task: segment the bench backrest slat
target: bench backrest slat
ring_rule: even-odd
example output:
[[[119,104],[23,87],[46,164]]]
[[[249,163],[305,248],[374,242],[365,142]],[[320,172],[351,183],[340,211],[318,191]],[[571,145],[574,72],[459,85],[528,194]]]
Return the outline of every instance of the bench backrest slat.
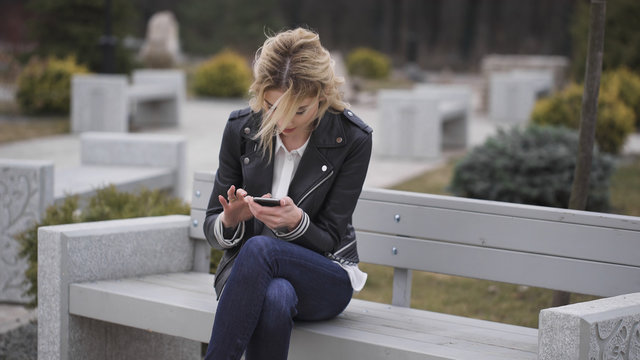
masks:
[[[550,255],[636,266],[640,266],[640,231],[625,229],[572,223],[559,219],[552,220],[534,217],[531,211],[526,217],[518,214],[497,214],[470,210],[430,206],[426,204],[421,206],[392,202],[372,201],[361,196],[354,217],[354,223],[357,230],[421,239],[425,239],[522,252]],[[605,249],[615,249],[615,251],[602,251]],[[452,197],[451,202],[460,200]],[[550,209],[539,209],[546,212]]]
[[[640,291],[640,218],[634,217],[444,196],[379,189],[365,189],[360,196],[353,218],[358,237],[358,248],[361,261],[404,269],[425,271],[547,288],[601,296],[611,296]],[[202,226],[214,176],[210,173],[199,173],[195,175],[191,237],[203,239]]]

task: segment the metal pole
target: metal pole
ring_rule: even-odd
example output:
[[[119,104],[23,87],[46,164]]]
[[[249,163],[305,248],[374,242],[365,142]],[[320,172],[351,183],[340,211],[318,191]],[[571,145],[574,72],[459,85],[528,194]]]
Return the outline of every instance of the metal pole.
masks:
[[[115,52],[116,38],[112,34],[111,0],[105,0],[104,4],[105,12],[105,18],[104,35],[100,39],[100,45],[103,50],[103,56],[102,73],[115,73]]]

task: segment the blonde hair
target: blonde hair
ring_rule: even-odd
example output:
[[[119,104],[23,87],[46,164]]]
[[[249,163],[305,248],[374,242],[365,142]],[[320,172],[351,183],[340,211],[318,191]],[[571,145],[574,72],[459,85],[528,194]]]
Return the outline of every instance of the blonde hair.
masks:
[[[283,120],[284,129],[295,115],[302,101],[310,97],[319,102],[317,121],[322,118],[327,110],[342,111],[346,108],[347,104],[343,102],[339,90],[339,86],[344,83],[344,79],[335,75],[334,70],[334,62],[329,53],[320,43],[319,35],[311,31],[301,28],[285,31],[267,38],[262,47],[257,50],[253,68],[254,80],[249,90],[251,97],[249,104],[254,112],[260,112],[263,108],[265,92],[272,90],[278,90],[284,93],[269,110],[262,112],[262,122],[256,137],[259,141],[264,155],[268,153],[271,161],[273,146],[273,137],[277,132],[277,126],[278,120]]]

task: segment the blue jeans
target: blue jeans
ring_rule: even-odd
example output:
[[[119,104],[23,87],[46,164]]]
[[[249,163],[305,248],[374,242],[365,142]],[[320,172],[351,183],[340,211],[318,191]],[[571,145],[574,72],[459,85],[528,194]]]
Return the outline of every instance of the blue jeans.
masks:
[[[205,360],[240,359],[244,351],[246,360],[265,359],[287,359],[289,342],[294,320],[314,321],[329,319],[338,315],[347,307],[353,293],[348,275],[340,266],[320,254],[295,244],[265,236],[256,236],[246,242],[239,253],[218,304],[211,337]]]

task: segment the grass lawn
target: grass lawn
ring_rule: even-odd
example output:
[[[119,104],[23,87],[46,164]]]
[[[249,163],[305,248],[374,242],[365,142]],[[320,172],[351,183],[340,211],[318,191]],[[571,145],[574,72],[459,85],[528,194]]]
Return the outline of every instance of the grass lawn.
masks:
[[[0,104],[0,144],[40,137],[66,133],[70,132],[70,125],[69,118],[65,116],[52,117],[54,116],[28,117],[23,116],[15,103],[3,100]]]
[[[445,275],[414,271],[413,278],[411,307],[416,308],[457,315],[537,328],[539,311],[551,305],[553,291],[549,290]],[[611,180],[611,201],[613,213],[640,216],[640,156],[622,158]],[[355,296],[356,298],[386,303],[391,303],[393,268],[365,263],[360,266],[369,276],[367,284],[362,292]],[[455,164],[455,159],[441,168],[430,171],[394,187],[398,190],[450,195],[446,190],[451,178]],[[596,299],[592,296],[572,294],[571,302],[580,302]]]

